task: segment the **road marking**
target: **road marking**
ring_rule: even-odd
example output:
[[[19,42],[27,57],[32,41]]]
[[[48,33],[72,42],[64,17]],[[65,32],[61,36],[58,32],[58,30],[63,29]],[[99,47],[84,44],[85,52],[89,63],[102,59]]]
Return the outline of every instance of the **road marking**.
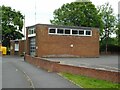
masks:
[[[27,79],[30,83],[30,88],[34,88],[32,89],[35,90],[34,84],[33,83],[31,79],[28,74],[25,74],[27,73],[23,71],[23,72],[25,75]]]
[[[27,73],[22,70],[13,63],[10,63],[17,68],[16,70],[18,71],[18,68],[25,76],[27,79],[29,83],[30,81],[30,88],[33,88],[31,89],[35,90],[34,84],[33,83],[31,79]]]

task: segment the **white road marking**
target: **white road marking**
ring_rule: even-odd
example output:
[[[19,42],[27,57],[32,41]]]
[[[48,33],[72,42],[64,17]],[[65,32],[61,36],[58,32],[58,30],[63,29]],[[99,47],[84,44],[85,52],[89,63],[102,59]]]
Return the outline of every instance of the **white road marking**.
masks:
[[[31,79],[26,73],[26,72],[23,71],[24,74],[27,79],[30,83],[30,88],[34,88],[32,89],[35,90],[34,84],[33,83]]]

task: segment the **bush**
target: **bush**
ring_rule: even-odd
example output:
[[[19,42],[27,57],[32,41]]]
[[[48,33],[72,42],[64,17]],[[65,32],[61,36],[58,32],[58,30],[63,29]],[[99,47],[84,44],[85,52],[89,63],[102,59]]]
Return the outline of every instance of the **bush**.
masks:
[[[116,53],[120,53],[120,46],[116,45],[108,44],[107,50],[109,51],[107,52]],[[100,48],[100,52],[104,52],[106,49],[106,45],[104,44],[105,45],[101,45]]]

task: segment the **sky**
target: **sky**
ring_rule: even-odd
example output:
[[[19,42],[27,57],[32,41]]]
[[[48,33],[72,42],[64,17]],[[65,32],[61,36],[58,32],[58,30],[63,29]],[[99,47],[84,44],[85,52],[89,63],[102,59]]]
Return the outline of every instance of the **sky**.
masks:
[[[50,19],[53,19],[53,14],[54,10],[60,8],[63,4],[73,2],[76,0],[0,0],[0,6],[3,5],[13,7],[11,8],[17,10],[15,11],[20,11],[24,16],[25,14],[25,27],[28,26],[30,26],[38,23],[43,24],[50,24]],[[110,4],[114,10],[115,15],[117,15],[118,11],[118,3],[120,0],[89,0],[92,1],[93,4],[97,7],[97,6],[105,4],[107,2],[111,3]]]

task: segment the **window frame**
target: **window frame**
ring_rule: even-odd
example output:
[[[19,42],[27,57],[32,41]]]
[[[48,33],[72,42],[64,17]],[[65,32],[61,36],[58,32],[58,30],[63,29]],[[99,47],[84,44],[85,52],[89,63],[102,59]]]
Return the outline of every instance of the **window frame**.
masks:
[[[64,29],[64,34],[67,35],[71,35],[71,29],[67,28]],[[70,30],[70,34],[66,34],[65,32],[66,30]]]
[[[31,27],[33,28],[29,28],[28,31],[28,37],[32,37],[36,36],[36,31],[35,27]]]
[[[48,29],[48,34],[53,35],[63,35],[68,36],[66,35],[75,36],[92,36],[92,30],[79,29],[74,29],[76,28],[72,29],[68,28],[56,28],[52,27],[54,28],[51,27],[49,28]],[[50,33],[50,29],[55,29],[55,33]],[[59,29],[63,29],[63,33],[58,33],[58,31]],[[70,30],[70,34],[66,34],[65,31],[66,30]],[[73,34],[72,32],[73,30],[77,30],[77,34]],[[80,32],[78,31],[84,31],[84,34],[83,35],[78,33]],[[86,35],[87,30],[88,31],[90,31],[90,35]]]
[[[73,32],[72,33],[72,35],[79,36],[79,29],[72,29],[72,32],[73,30],[77,30],[77,34],[73,34]]]
[[[79,36],[85,36],[85,31],[86,30],[80,29],[79,30],[79,31],[83,31],[84,33],[82,34],[79,33]]]
[[[48,30],[48,34],[56,34],[57,33],[56,30],[58,28],[49,28]],[[50,29],[55,29],[55,33],[50,33]]]
[[[86,30],[83,32],[85,32],[85,36],[92,36],[92,31],[90,30]],[[90,35],[87,35],[86,32],[89,31],[90,31]]]
[[[57,35],[64,35],[65,33],[65,32],[64,28],[57,28]],[[63,33],[58,33],[58,29],[64,30],[63,31]]]

